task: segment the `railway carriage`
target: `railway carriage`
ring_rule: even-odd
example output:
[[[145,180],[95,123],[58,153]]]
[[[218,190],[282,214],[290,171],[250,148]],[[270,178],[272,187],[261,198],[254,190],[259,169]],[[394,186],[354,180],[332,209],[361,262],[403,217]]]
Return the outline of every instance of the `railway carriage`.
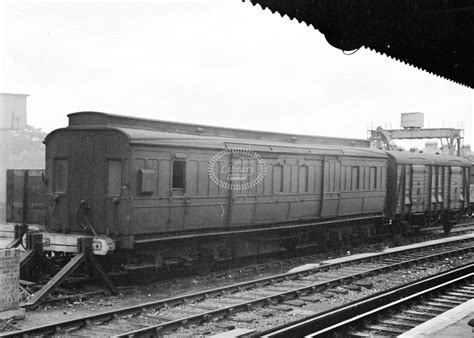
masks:
[[[354,140],[332,139],[342,145],[324,145],[324,139],[316,140],[306,136],[288,137],[284,135],[222,129],[210,130],[179,124],[170,125],[163,122],[88,112],[70,114],[69,127],[51,132],[46,139],[46,173],[48,209],[48,230],[52,232],[81,233],[112,238],[119,248],[141,252],[159,264],[174,264],[187,260],[192,261],[204,259],[218,260],[278,251],[318,242],[356,239],[369,236],[377,224],[382,224],[386,189],[387,156],[384,152],[368,148],[353,147]],[[248,159],[246,153],[224,151],[237,149],[259,155],[267,170],[258,183],[239,190],[227,188],[216,184],[215,180],[225,181],[224,163],[242,163]],[[217,177],[212,181],[209,171],[209,165],[213,158],[223,150],[224,154],[218,163]],[[247,177],[247,183],[255,178],[258,163],[250,161],[253,174]]]

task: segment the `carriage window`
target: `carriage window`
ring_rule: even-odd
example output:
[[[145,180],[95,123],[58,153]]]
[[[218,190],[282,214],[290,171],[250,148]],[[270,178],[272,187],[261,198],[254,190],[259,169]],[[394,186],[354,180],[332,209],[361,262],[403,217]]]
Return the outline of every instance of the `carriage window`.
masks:
[[[308,192],[308,166],[304,165],[303,165],[299,167],[299,192]]]
[[[54,178],[54,191],[60,193],[65,193],[67,190],[68,165],[68,161],[65,159],[55,159],[54,166],[54,172],[53,170]]]
[[[369,176],[370,184],[370,189],[376,189],[377,187],[377,168],[375,167],[370,167],[370,178]]]
[[[275,165],[273,168],[273,193],[279,193],[283,192],[283,166],[281,165]]]
[[[173,164],[173,171],[172,188],[175,189],[184,189],[185,183],[185,174],[186,162],[184,161],[174,161]]]
[[[359,167],[352,167],[351,187],[351,190],[358,190],[359,188]]]
[[[108,175],[107,194],[110,195],[115,196],[119,196],[121,191],[121,161],[119,160],[108,160]]]

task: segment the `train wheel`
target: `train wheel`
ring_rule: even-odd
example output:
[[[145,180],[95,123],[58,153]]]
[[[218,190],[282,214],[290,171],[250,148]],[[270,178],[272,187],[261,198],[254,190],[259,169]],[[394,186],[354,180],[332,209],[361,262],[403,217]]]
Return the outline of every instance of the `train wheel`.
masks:
[[[443,231],[447,236],[450,232],[452,228],[455,223],[451,218],[452,218],[450,214],[446,213],[442,216]]]
[[[291,238],[283,241],[280,246],[284,248],[288,251],[294,251],[296,248],[298,243],[298,239],[296,238]]]
[[[198,262],[194,268],[193,266],[193,269],[197,274],[202,275],[206,275],[210,273],[213,269],[215,267],[216,263],[215,261],[209,261],[207,262]]]
[[[449,217],[445,219],[443,223],[443,230],[445,234],[445,235],[449,235],[450,232],[452,228],[455,223],[451,219],[450,221]]]
[[[197,273],[200,275],[205,275],[212,271],[212,270],[216,265],[217,262],[215,258],[214,259],[214,254],[212,250],[203,250],[200,254],[198,259],[193,264],[193,265],[192,269]]]
[[[445,223],[443,226],[443,230],[445,234],[445,235],[449,235],[450,232],[452,228],[452,225],[448,223]]]
[[[142,270],[138,270],[130,273],[130,277],[131,277],[134,283],[142,285],[148,285],[152,283],[158,279],[158,274],[157,270],[153,269],[144,269]]]

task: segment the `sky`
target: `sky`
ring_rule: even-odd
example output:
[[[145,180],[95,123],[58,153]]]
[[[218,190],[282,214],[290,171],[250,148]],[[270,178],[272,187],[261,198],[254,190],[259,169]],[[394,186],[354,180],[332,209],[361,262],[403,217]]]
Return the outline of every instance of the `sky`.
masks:
[[[313,28],[240,0],[162,1],[134,2],[33,1],[29,2],[0,0],[0,92],[28,93],[28,123],[47,132],[67,125],[67,114],[87,110],[175,121],[280,132],[359,138],[366,138],[368,126],[399,127],[401,112],[423,112],[426,127],[462,126],[466,129],[465,144],[474,144],[472,129],[474,96],[472,90],[363,48],[350,56],[329,45],[322,34]]]

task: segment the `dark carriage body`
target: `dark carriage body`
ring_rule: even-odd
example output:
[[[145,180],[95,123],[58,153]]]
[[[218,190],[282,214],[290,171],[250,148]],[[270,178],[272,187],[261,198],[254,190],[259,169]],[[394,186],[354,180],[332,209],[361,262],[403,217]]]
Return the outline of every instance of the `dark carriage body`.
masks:
[[[71,114],[69,127],[51,132],[46,139],[48,210],[48,227],[51,232],[81,233],[89,231],[88,224],[100,235],[107,235],[117,240],[120,247],[129,249],[141,244],[213,236],[259,233],[262,238],[268,232],[275,236],[280,232],[296,234],[294,227],[296,223],[314,227],[313,222],[329,221],[326,226],[338,221],[346,223],[352,219],[382,217],[386,192],[387,157],[384,152],[368,148],[352,147],[353,143],[364,147],[364,141],[244,131],[131,118],[88,112]],[[218,152],[237,148],[251,151],[261,156],[266,166],[266,173],[261,183],[244,190],[231,190],[220,187],[211,180],[208,170],[209,163]],[[333,142],[341,145],[324,145]]]

